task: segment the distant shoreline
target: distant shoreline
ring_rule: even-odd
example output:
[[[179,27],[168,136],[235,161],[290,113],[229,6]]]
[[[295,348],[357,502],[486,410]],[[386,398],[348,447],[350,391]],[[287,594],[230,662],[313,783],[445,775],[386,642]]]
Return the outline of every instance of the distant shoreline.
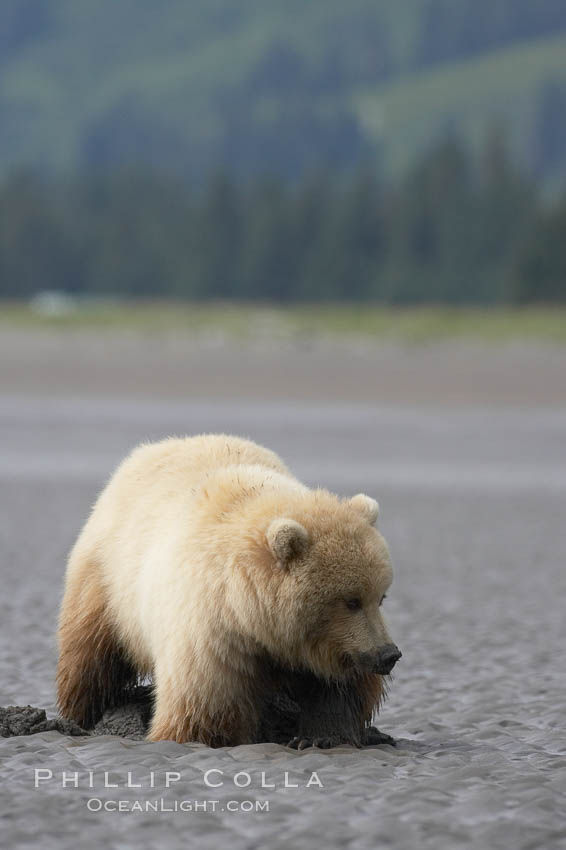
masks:
[[[125,300],[67,296],[63,293],[44,292],[31,302],[0,300],[0,334],[9,329],[38,329],[54,331],[91,329],[97,331],[125,332],[158,335],[178,334],[189,338],[214,337],[222,341],[309,343],[315,340],[370,345],[395,342],[417,345],[442,341],[451,341],[495,344],[525,342],[549,343],[566,346],[566,306],[492,307],[471,307],[423,306],[399,307],[347,302],[280,305],[271,303],[210,301],[194,302],[183,300]]]
[[[511,336],[488,340],[478,337],[405,339],[392,337],[379,338],[341,333],[280,335],[269,330],[245,335],[207,326],[192,329],[158,326],[67,323],[64,327],[51,327],[44,321],[9,323],[5,314],[0,326],[0,394],[45,397],[91,397],[154,398],[189,401],[193,399],[258,401],[337,402],[360,404],[534,406],[566,406],[566,345],[535,339],[527,341]]]

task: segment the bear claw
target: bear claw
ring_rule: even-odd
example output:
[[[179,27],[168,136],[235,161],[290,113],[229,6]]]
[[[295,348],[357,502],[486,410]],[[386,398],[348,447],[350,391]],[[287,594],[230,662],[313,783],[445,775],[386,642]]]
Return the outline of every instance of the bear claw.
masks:
[[[309,748],[330,749],[340,745],[348,745],[348,742],[336,738],[328,737],[306,737],[296,736],[290,740],[287,746],[293,749],[302,750]],[[351,745],[355,745],[353,741]]]
[[[333,745],[330,739],[326,738],[316,738],[296,736],[289,741],[288,746],[293,749],[301,750],[309,748],[317,748],[326,749],[332,747]]]

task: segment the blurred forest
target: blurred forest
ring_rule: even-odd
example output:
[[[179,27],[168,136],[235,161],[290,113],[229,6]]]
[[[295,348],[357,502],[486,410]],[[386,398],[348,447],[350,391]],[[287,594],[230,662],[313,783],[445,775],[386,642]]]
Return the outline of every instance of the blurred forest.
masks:
[[[402,180],[384,183],[365,168],[340,177],[328,170],[313,173],[290,185],[282,177],[269,176],[245,182],[220,173],[195,188],[180,180],[130,170],[58,180],[21,173],[5,181],[0,190],[0,297],[27,298],[42,288],[100,295],[273,300],[277,301],[366,300],[395,304],[427,302],[461,304],[551,302],[566,301],[566,194],[547,204],[533,179],[528,179],[512,165],[501,134],[494,131],[487,140],[479,162],[452,136],[428,152]]]
[[[187,0],[82,0],[2,0],[0,16],[0,298],[26,298],[45,288],[83,294],[313,301],[346,299],[387,303],[524,303],[566,301],[566,3],[562,0],[372,0]]]

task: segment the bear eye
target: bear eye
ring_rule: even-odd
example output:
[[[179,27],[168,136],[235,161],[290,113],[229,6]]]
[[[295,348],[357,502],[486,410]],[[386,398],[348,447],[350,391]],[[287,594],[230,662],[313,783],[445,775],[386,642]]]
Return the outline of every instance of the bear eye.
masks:
[[[360,598],[353,598],[346,601],[346,607],[351,611],[359,611],[362,607],[362,602]]]

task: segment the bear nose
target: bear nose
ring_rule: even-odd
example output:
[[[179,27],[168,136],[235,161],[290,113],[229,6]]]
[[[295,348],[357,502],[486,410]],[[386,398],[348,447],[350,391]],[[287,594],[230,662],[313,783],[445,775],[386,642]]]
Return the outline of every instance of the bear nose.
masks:
[[[376,672],[385,675],[389,674],[398,660],[402,657],[402,653],[395,644],[389,644],[381,648],[378,654],[377,665]]]

